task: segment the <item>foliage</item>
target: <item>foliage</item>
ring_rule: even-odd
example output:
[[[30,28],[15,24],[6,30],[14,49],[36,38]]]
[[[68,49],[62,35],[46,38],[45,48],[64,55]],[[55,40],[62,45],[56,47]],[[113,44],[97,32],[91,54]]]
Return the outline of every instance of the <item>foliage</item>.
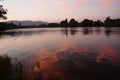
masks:
[[[103,24],[103,22],[99,20],[95,21],[94,21],[93,25],[96,26],[102,26]]]
[[[78,22],[74,19],[71,19],[69,23],[69,26],[72,27],[77,27],[78,26]]]
[[[23,64],[15,59],[16,60],[14,60],[9,57],[5,55],[4,56],[0,56],[0,80],[24,80],[24,77],[23,72],[24,74],[23,69]]]
[[[49,27],[58,27],[61,26],[57,23],[50,23],[46,26]]]
[[[120,19],[119,18],[117,19],[112,19],[109,17],[108,17],[103,21],[105,22],[103,22],[99,20],[93,21],[94,20],[84,19],[83,21],[79,22],[74,19],[75,18],[71,19],[68,23],[68,20],[66,19],[62,21],[59,23],[54,23],[44,24],[37,26],[22,26],[20,22],[19,25],[15,25],[14,23],[10,23],[0,22],[0,31],[8,30],[9,29],[24,28],[40,28],[44,27],[45,29],[45,27],[49,28],[50,26],[50,28],[55,27],[73,27],[71,28],[76,27],[98,27],[102,26],[107,27],[120,27]]]
[[[61,27],[68,27],[68,22],[66,18],[65,20],[61,21],[60,24]]]
[[[93,20],[85,19],[79,24],[84,27],[93,26]]]
[[[112,26],[116,27],[120,26],[120,19],[112,19],[109,17],[108,16],[104,22],[104,26],[109,27],[114,27]]]
[[[4,9],[2,5],[0,5],[0,19],[7,19],[7,17],[5,16],[7,13],[7,9]]]
[[[13,29],[18,28],[18,26],[12,23],[10,23],[0,22],[0,31],[3,31],[9,29]]]

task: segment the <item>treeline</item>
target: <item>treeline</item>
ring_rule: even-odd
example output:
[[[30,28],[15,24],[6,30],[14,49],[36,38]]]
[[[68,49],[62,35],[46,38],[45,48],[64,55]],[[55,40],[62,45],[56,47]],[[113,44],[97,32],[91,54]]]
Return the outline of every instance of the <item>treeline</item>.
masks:
[[[42,27],[98,27],[102,26],[107,27],[120,27],[120,19],[112,19],[109,17],[108,17],[103,21],[99,20],[95,21],[88,19],[84,19],[83,21],[79,22],[74,19],[74,18],[69,21],[66,19],[62,21],[59,23],[50,23],[47,25],[39,25]]]
[[[25,28],[38,28],[40,27],[35,25],[27,26],[23,26],[19,24],[20,25],[17,25],[11,22],[11,23],[4,22],[0,22],[0,31],[9,30],[7,29],[12,29]]]
[[[83,21],[79,22],[74,19],[72,19],[69,21],[66,19],[62,21],[59,23],[54,23],[44,24],[37,26],[35,25],[33,26],[34,25],[28,26],[15,25],[14,23],[7,23],[3,22],[5,23],[1,22],[0,23],[0,31],[7,30],[8,29],[23,28],[42,28],[49,27],[47,28],[51,27],[49,28],[54,27],[102,27],[100,26],[107,27],[120,27],[120,19],[112,19],[109,17],[108,17],[103,21],[99,20],[95,21],[88,19],[84,19]]]
[[[12,23],[6,23],[0,22],[0,31],[2,31],[8,29],[13,29],[18,27],[18,26]]]
[[[120,18],[116,19],[112,19],[109,17],[108,17],[103,21],[99,20],[95,21],[88,19],[84,19],[83,21],[79,22],[74,19],[74,18],[69,21],[66,19],[62,21],[59,23],[55,23],[43,24],[38,26],[34,25],[33,27],[33,25],[29,26],[26,26],[16,25],[12,23],[6,23],[0,22],[0,31],[7,30],[8,29],[23,28],[33,28],[48,27],[98,27],[102,26],[107,27],[120,27]],[[4,9],[2,5],[0,5],[0,19],[7,19],[6,15],[7,13],[7,9]]]

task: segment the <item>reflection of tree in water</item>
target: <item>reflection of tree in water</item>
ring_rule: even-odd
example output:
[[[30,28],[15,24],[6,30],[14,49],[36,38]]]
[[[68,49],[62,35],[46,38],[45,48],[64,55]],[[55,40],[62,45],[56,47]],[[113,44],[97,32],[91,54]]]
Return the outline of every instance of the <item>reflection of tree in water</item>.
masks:
[[[41,34],[45,31],[24,31],[21,30],[17,31],[6,31],[0,32],[0,37],[4,36],[8,36],[15,37],[26,35],[24,36],[30,36],[36,34]]]
[[[110,28],[106,28],[105,31],[106,36],[111,36],[112,32],[111,28],[109,27]]]
[[[83,35],[95,34],[99,34],[97,35],[101,34],[105,34],[105,36],[119,35],[118,36],[120,35],[120,28],[118,27],[104,27],[106,28],[102,27],[82,27],[78,29],[79,28],[69,28],[65,27],[67,28],[62,28],[61,31],[64,35],[69,36],[70,35],[74,36],[75,35],[79,32],[82,32]],[[36,34],[41,34],[48,31],[44,30],[40,31],[42,30],[36,30],[38,31],[34,30],[30,31],[32,30],[23,31],[25,30],[12,30],[10,31],[4,31],[0,32],[0,37],[7,36],[5,35],[15,37],[26,35],[24,36],[30,36]],[[82,31],[78,31],[81,29],[82,29]]]
[[[68,28],[63,28],[62,27],[61,32],[67,36],[68,36]]]
[[[95,34],[99,34],[97,35],[102,34],[102,31],[104,35],[105,34],[107,36],[116,35],[120,35],[120,28],[118,27],[119,28],[115,27],[104,27],[106,28],[100,27],[84,27],[82,28],[82,32],[84,35]]]
[[[77,28],[63,28],[62,27],[61,32],[67,36],[69,35],[69,34],[74,36],[75,35],[76,35],[78,31]]]
[[[93,29],[90,27],[84,27],[86,28],[82,28],[82,31],[84,35],[94,34],[93,33]]]
[[[6,36],[17,37],[25,34],[26,35],[28,34],[22,33],[20,32],[22,31],[16,31],[18,32],[11,31],[13,32],[0,32],[0,36],[3,37],[1,36]],[[30,33],[29,32],[29,34],[30,34]]]
[[[102,31],[100,27],[97,27],[95,31],[97,35],[98,33],[98,35],[101,34],[101,30]]]
[[[70,28],[70,34],[72,35],[76,35],[78,31],[77,28]]]
[[[116,35],[120,35],[120,28],[118,27],[113,28],[115,27],[106,27],[104,32],[106,36]]]

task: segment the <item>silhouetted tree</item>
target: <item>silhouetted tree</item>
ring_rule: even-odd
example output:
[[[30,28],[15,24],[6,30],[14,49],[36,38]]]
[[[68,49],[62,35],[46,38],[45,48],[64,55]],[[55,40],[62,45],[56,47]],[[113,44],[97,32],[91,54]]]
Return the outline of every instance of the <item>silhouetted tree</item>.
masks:
[[[74,18],[70,20],[69,25],[71,27],[77,27],[78,25],[78,23]]]
[[[57,23],[50,23],[46,26],[49,27],[58,27],[61,26]]]
[[[112,19],[109,17],[108,16],[104,22],[104,26],[109,27],[119,27],[120,25],[120,19]]]
[[[114,19],[114,22],[115,26],[120,27],[120,19]]]
[[[18,26],[12,23],[10,23],[0,22],[0,31],[1,31],[9,29],[13,29],[18,28]]]
[[[0,5],[0,19],[7,19],[7,17],[5,16],[7,13],[7,9],[4,9],[2,5]]]
[[[39,27],[46,27],[48,25],[46,24],[43,24],[39,25]]]
[[[109,17],[108,16],[104,22],[104,25],[107,26],[111,26],[112,25],[111,21],[112,22],[111,18]]]
[[[79,24],[83,27],[88,27],[93,26],[93,22],[94,24],[93,20],[85,19]]]
[[[61,21],[60,24],[61,27],[68,27],[68,22],[66,18],[65,20]]]
[[[103,24],[103,22],[99,20],[96,21],[95,20],[93,25],[96,26],[102,26]]]

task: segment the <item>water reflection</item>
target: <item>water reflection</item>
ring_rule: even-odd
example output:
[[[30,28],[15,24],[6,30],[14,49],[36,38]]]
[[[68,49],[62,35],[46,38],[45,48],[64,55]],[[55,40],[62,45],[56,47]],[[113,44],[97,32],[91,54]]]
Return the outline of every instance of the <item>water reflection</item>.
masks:
[[[120,64],[120,60],[119,56],[120,56],[118,53],[113,50],[106,47],[105,48],[104,50],[100,50],[103,49],[102,47],[97,50],[99,52],[93,53],[91,52],[86,49],[82,48],[81,48],[78,46],[77,46],[73,48],[65,47],[61,48],[61,47],[56,48],[57,51],[56,51],[54,55],[49,55],[53,53],[50,51],[46,51],[49,56],[42,60],[40,60],[43,54],[43,57],[45,53],[40,53],[32,55],[29,58],[31,57],[35,59],[33,60],[35,61],[39,61],[39,64],[35,65],[34,64],[33,71],[31,71],[30,75],[34,75],[33,76],[29,78],[35,78],[37,80],[111,80],[120,79],[119,75],[120,71],[120,67],[117,67],[118,64]],[[117,64],[116,66],[114,65]]]
[[[69,35],[73,35],[73,36],[77,34],[79,32],[80,32],[85,35],[95,34],[99,34],[98,35],[103,33],[104,34],[107,36],[116,35],[120,35],[120,28],[118,27],[114,27],[116,28],[110,27],[102,29],[104,28],[102,27],[103,28],[99,27],[94,28],[96,27],[83,27],[81,28],[61,28],[61,30],[60,31],[67,36]],[[0,32],[0,37],[8,35],[9,36],[15,37],[24,35],[28,36],[36,34],[42,34],[44,31],[45,33],[49,31],[54,32],[56,32],[56,30],[52,31],[51,30],[43,29],[41,30],[39,29],[36,31],[37,30],[29,31],[31,29],[25,30],[27,29],[20,29],[18,30],[10,30],[2,32]]]
[[[87,28],[83,28],[82,31],[84,35],[94,34],[93,33],[93,28],[85,27]]]
[[[120,71],[120,51],[118,51],[115,49],[110,48],[109,46],[103,45],[99,45],[97,46],[95,51],[91,51],[89,47],[83,46],[81,46],[75,43],[67,44],[69,43],[64,43],[60,45],[59,45],[52,51],[47,49],[43,52],[39,52],[28,57],[28,59],[24,61],[30,62],[29,63],[29,64],[34,64],[31,73],[28,73],[28,75],[34,75],[30,77],[30,79],[32,78],[38,80],[111,80],[120,79],[119,75]],[[32,59],[32,63],[31,62],[31,57]],[[37,65],[36,62],[36,61],[38,61]]]
[[[119,80],[120,78],[119,76],[120,72],[120,28],[116,27],[117,28],[110,27],[112,28],[96,27],[98,28],[92,27],[94,28],[88,27],[83,27],[81,28],[49,28],[29,29],[21,29],[9,30],[0,33],[0,43],[1,41],[0,48],[0,53],[3,54],[7,52],[9,56],[15,57],[24,62],[26,66],[26,73],[25,75],[27,76],[28,80],[78,80]]]
[[[85,35],[95,34],[99,34],[97,35],[101,34],[105,34],[107,36],[116,35],[120,35],[120,28],[105,28],[104,30],[100,27],[95,28],[93,27],[94,28],[88,27],[83,27],[83,29],[82,27],[80,31],[78,28],[63,28],[62,27],[61,32],[67,36],[69,35],[69,34],[74,36],[75,35],[79,32],[80,32]]]
[[[115,28],[107,28],[105,31],[106,36],[116,35],[120,35],[120,29],[119,28],[113,29]]]
[[[9,36],[13,37],[24,36],[25,35],[26,36],[30,36],[36,34],[43,34],[41,33],[46,32],[46,30],[42,30],[38,31],[34,30],[36,31],[32,30],[34,31],[28,31],[31,29],[27,30],[19,29],[21,30],[9,30],[4,32],[0,32],[0,36],[2,37],[3,36]]]

